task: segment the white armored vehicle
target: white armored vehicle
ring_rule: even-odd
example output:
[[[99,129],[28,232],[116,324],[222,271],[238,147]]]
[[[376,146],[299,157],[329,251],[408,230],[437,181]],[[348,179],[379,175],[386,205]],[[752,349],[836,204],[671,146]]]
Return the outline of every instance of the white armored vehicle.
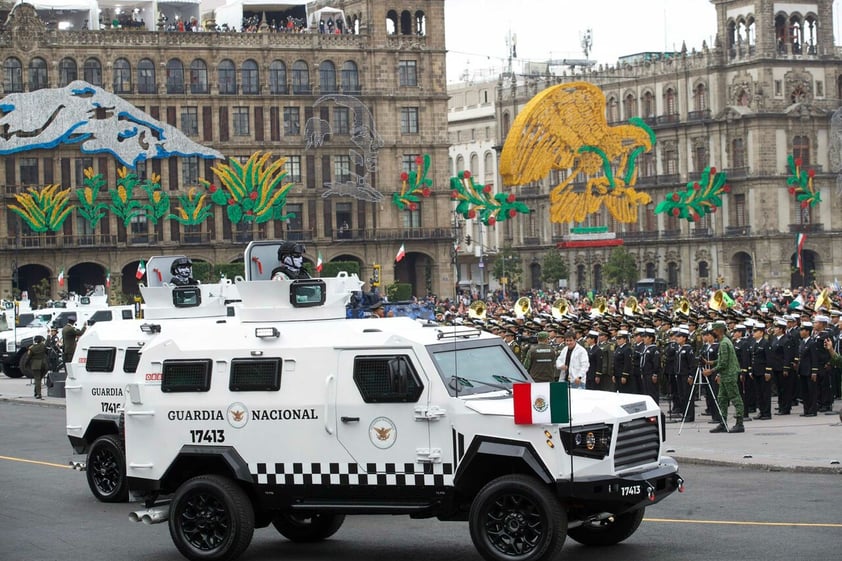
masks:
[[[125,407],[126,467],[130,494],[146,503],[130,517],[150,523],[167,521],[174,544],[190,560],[234,559],[249,546],[254,529],[272,524],[285,538],[306,542],[326,539],[338,530],[347,514],[403,514],[418,518],[469,521],[471,537],[479,552],[488,560],[543,560],[556,558],[567,536],[583,544],[600,545],[622,542],[636,531],[647,508],[683,486],[675,461],[660,454],[665,426],[659,407],[647,396],[589,391],[573,391],[569,424],[514,424],[511,384],[531,381],[526,371],[500,338],[469,328],[440,326],[404,318],[344,319],[349,292],[360,287],[355,276],[287,281],[252,281],[237,285],[242,299],[238,322],[208,325],[201,330],[162,330],[144,345],[135,375],[128,385]],[[546,405],[535,400],[536,411]]]
[[[122,410],[125,399],[125,389],[128,383],[135,380],[140,353],[146,342],[159,333],[171,336],[190,331],[201,333],[207,324],[235,321],[236,303],[239,299],[235,285],[228,279],[218,283],[177,286],[168,283],[169,276],[158,275],[155,271],[170,271],[171,263],[184,256],[154,256],[147,261],[149,286],[140,286],[144,302],[142,319],[127,319],[120,313],[109,318],[102,313],[79,340],[72,362],[67,365],[66,396],[67,435],[76,454],[86,454],[86,461],[77,465],[85,468],[89,487],[96,498],[104,502],[126,501],[128,497],[125,469]]]

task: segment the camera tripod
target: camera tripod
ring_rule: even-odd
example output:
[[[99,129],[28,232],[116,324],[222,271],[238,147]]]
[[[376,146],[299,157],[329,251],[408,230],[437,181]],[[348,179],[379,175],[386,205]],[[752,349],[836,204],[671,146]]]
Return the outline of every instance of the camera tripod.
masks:
[[[720,421],[726,428],[726,433],[731,431],[724,422],[724,418],[718,402],[714,393],[709,378],[702,374],[702,367],[700,364],[696,369],[692,387],[689,392],[687,402],[682,417],[681,423],[677,434],[680,435],[683,429],[688,412],[694,400],[694,395],[698,390],[700,398],[702,395],[702,388],[706,387],[719,414]]]

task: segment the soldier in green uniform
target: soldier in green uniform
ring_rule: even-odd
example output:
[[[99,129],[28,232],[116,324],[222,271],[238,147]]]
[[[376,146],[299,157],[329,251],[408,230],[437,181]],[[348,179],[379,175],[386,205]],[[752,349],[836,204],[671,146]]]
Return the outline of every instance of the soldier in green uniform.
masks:
[[[524,366],[529,372],[535,382],[550,382],[555,381],[556,376],[555,363],[557,356],[556,352],[549,343],[549,332],[542,331],[537,334],[537,343],[529,348],[524,361]]]
[[[712,329],[719,344],[718,355],[714,368],[707,370],[706,375],[715,374],[719,387],[717,400],[722,417],[719,425],[709,432],[715,433],[728,432],[727,423],[727,412],[729,404],[733,402],[735,409],[735,424],[730,432],[746,432],[743,425],[744,407],[743,402],[739,395],[738,380],[740,369],[733,343],[725,334],[726,326],[724,321],[717,321],[712,324]]]
[[[42,380],[47,370],[47,351],[44,337],[39,335],[34,338],[34,342],[27,351],[24,363],[33,372],[34,390],[34,395],[36,399],[43,399],[42,394]]]
[[[617,391],[613,382],[614,366],[614,354],[615,346],[605,331],[601,331],[599,335],[599,341],[598,346],[602,354],[601,367],[600,375],[597,376],[595,381],[598,389],[606,391]]]
[[[63,362],[67,363],[72,361],[76,346],[78,337],[84,333],[85,329],[80,330],[75,327],[76,318],[71,316],[68,320],[66,325],[62,329],[62,348]]]

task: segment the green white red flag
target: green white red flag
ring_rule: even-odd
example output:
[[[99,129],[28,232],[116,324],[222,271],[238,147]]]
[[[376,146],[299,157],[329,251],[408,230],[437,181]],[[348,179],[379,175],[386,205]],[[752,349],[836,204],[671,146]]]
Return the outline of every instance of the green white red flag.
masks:
[[[567,382],[546,382],[544,383],[521,383],[513,384],[514,420],[515,424],[555,424],[568,423],[570,419],[570,409],[569,390]]]
[[[796,237],[796,264],[799,271],[802,276],[804,272],[803,253],[803,247],[806,241],[806,233],[798,233]]]
[[[146,266],[145,261],[141,259],[138,264],[137,270],[136,273],[136,277],[139,281],[143,278],[146,273]]]
[[[317,272],[321,273],[321,272],[323,268],[323,262],[322,255],[319,251],[318,253],[317,260],[315,268]]]
[[[64,268],[62,268],[58,274],[57,279],[59,288],[60,286],[61,288],[64,284],[65,275],[64,272]]]

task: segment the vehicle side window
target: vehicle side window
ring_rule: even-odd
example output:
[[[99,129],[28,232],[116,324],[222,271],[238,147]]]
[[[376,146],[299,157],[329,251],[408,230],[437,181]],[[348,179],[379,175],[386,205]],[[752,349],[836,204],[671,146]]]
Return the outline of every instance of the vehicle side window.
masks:
[[[126,373],[135,373],[140,359],[140,350],[139,346],[134,348],[127,348],[125,353],[123,367],[123,371]]]
[[[166,393],[173,392],[207,392],[210,388],[212,365],[212,360],[165,360],[163,364],[161,382],[161,391]]]
[[[122,319],[127,320],[129,320],[133,318],[133,314],[132,310],[122,310],[122,316],[121,314]]]
[[[261,359],[232,359],[229,386],[229,391],[276,391],[280,390],[282,360],[278,358],[265,358]]]
[[[93,347],[88,350],[85,366],[87,372],[113,372],[116,354],[116,348],[110,347],[105,347],[95,348]]]
[[[407,356],[361,356],[355,357],[353,379],[365,403],[387,403],[416,402],[422,393],[423,387],[421,381]]]

